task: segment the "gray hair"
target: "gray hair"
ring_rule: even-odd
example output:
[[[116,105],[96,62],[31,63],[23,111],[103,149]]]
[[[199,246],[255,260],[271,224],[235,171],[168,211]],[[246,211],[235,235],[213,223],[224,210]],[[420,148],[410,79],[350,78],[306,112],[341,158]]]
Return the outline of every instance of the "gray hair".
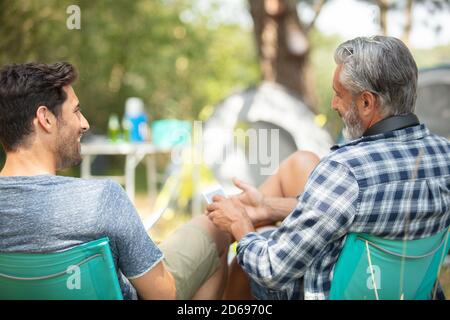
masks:
[[[377,97],[378,102],[381,114],[383,118],[394,115],[400,115],[414,112],[416,97],[417,80],[418,74],[417,66],[409,50],[403,42],[396,38],[383,36],[374,36],[372,37],[360,37],[344,42],[336,49],[334,57],[336,63],[342,66],[340,77],[341,84],[354,95],[367,91],[374,93]]]

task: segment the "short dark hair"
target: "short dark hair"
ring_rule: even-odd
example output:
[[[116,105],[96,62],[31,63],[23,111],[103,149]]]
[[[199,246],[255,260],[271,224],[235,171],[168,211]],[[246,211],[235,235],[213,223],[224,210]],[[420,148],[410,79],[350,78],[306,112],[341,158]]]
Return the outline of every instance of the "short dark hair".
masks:
[[[77,72],[74,66],[66,62],[60,62],[52,64],[35,63],[13,64],[4,66],[0,71],[0,142],[6,151],[13,151],[24,142],[24,139],[33,132],[32,122],[39,106],[46,106],[55,116],[59,118],[61,111],[61,106],[68,97],[62,87],[69,85],[74,82],[77,76]]]

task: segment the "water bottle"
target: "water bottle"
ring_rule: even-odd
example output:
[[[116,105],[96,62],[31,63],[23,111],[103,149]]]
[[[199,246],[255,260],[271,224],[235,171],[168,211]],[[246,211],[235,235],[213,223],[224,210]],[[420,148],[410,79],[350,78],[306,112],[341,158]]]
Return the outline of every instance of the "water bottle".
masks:
[[[131,142],[140,142],[147,141],[149,136],[148,123],[148,118],[144,110],[144,104],[141,98],[131,97],[126,100],[125,111],[125,116],[128,122],[129,126],[129,134]]]
[[[118,118],[119,117],[115,114],[111,114],[109,118],[108,125],[108,139],[112,142],[116,142],[119,140],[120,136],[120,126]]]
[[[124,115],[122,119],[122,124],[121,122],[122,128],[122,140],[126,142],[129,142],[131,139],[131,133],[130,131],[131,125],[130,121],[126,115]]]

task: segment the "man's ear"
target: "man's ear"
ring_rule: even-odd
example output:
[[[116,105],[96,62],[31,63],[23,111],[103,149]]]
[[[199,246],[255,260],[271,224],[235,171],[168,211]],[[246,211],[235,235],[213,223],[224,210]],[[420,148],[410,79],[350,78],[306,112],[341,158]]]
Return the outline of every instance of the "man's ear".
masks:
[[[57,120],[54,114],[45,106],[39,106],[36,112],[35,124],[39,126],[40,128],[48,133],[51,133],[56,125],[56,120]]]
[[[371,92],[367,91],[365,91],[361,94],[360,99],[360,111],[362,116],[365,117],[370,116],[376,111],[377,105],[377,100],[376,95]]]

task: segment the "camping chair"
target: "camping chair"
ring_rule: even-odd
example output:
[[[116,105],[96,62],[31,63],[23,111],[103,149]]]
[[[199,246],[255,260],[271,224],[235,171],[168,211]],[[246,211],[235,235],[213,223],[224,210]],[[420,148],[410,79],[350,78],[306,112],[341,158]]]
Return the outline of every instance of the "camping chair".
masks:
[[[102,238],[97,240],[82,244],[66,250],[53,253],[0,253],[0,299],[59,299],[64,300],[74,299],[81,300],[100,299],[108,300],[123,299],[109,245],[109,238]]]
[[[372,235],[353,233],[348,234],[342,251],[335,266],[329,299],[336,300],[372,300],[376,299],[393,300],[405,299],[418,300],[425,300],[434,298],[439,270],[444,259],[450,248],[449,229],[445,229],[444,231],[426,238],[415,240],[389,240],[376,237]]]

